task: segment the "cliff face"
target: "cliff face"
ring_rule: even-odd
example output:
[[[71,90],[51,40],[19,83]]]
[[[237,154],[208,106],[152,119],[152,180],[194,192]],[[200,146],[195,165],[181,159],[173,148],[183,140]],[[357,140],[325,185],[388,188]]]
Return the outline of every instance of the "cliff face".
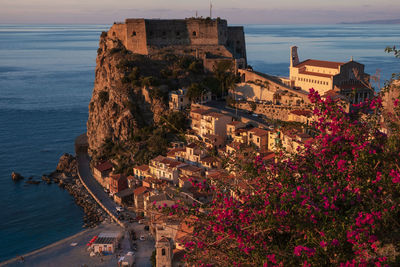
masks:
[[[123,81],[126,74],[120,65],[125,56],[126,50],[119,40],[109,38],[104,32],[100,39],[98,54],[96,61],[95,82],[91,100],[89,106],[89,117],[87,123],[87,131],[89,146],[89,150],[91,154],[99,149],[107,139],[113,141],[124,141],[130,138],[133,132],[140,127],[154,122],[158,122],[160,115],[166,110],[166,106],[161,99],[153,99],[148,96],[148,88],[135,87]]]

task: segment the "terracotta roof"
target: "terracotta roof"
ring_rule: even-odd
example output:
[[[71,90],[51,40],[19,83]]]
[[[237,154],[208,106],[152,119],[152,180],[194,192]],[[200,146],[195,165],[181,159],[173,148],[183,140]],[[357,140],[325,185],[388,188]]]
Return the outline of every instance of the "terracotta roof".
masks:
[[[134,169],[137,169],[141,171],[145,171],[149,170],[149,166],[145,164],[142,165],[134,167]]]
[[[337,68],[346,63],[340,62],[324,61],[318,60],[308,59],[302,62],[293,67],[299,68],[300,67],[307,66],[305,65],[311,66],[327,68],[337,69]]]
[[[213,157],[208,156],[200,160],[201,162],[210,163],[216,162],[220,161],[218,159]]]
[[[147,188],[142,186],[143,187],[140,187],[136,188],[133,192],[134,195],[139,195],[145,193],[147,190]]]
[[[181,169],[186,170],[193,172],[198,172],[202,170],[201,168],[191,165],[187,165],[182,167],[181,168]]]
[[[248,131],[254,133],[254,135],[261,136],[268,135],[268,131],[258,128],[254,128]]]
[[[108,161],[106,161],[96,166],[95,168],[101,172],[112,169],[113,168],[112,164]]]
[[[315,72],[305,71],[299,71],[299,74],[302,74],[312,76],[316,76],[321,77],[330,78],[335,75],[331,74],[327,74]]]

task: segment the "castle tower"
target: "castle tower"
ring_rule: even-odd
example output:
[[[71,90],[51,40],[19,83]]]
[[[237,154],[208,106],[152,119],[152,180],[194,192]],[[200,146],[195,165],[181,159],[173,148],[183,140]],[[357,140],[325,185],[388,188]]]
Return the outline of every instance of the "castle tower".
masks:
[[[299,64],[299,59],[297,51],[297,46],[291,46],[290,57],[290,67],[297,66],[295,65]]]
[[[172,245],[170,239],[166,238],[167,237],[162,237],[156,244],[156,266],[159,267],[171,267],[172,265],[173,251]]]

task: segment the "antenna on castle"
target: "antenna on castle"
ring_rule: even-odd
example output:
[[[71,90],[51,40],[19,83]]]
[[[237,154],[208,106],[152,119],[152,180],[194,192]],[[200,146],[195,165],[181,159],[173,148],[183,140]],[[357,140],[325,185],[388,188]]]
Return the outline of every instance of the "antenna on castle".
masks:
[[[198,11],[196,9],[196,12],[195,15],[196,13],[195,17],[198,18]]]
[[[211,0],[210,1],[210,18],[212,18],[212,4]]]

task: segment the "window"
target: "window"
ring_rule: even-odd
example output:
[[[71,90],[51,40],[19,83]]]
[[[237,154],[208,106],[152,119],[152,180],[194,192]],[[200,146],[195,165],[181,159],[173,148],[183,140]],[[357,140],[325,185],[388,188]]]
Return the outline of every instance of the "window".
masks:
[[[132,36],[136,36],[136,31],[133,31],[132,34]]]
[[[257,143],[261,142],[260,141],[260,138],[258,136],[257,138]]]
[[[164,30],[162,33],[163,38],[164,37],[166,36],[166,32]]]
[[[180,32],[178,30],[176,33],[177,36],[180,36]]]
[[[166,252],[164,248],[162,250],[162,256],[165,256]]]
[[[192,35],[195,36],[197,35],[196,31],[193,31]]]

